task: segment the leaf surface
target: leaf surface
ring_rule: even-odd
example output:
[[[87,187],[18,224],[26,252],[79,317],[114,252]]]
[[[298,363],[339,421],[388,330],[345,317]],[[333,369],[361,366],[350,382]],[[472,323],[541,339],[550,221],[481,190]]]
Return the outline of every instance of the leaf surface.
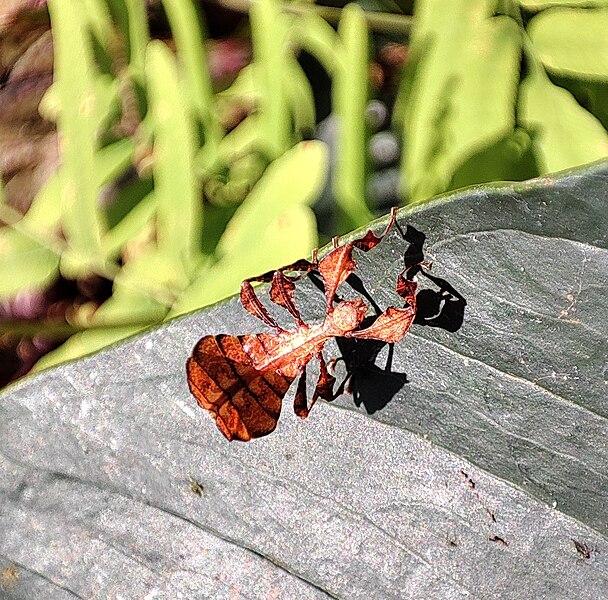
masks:
[[[567,8],[563,7],[544,12],[534,17],[530,22],[528,30],[531,39],[547,69],[554,73],[571,75],[585,79],[598,79],[604,81],[608,80],[608,37],[606,33],[608,26],[608,8],[592,10],[585,8]]]
[[[3,227],[0,231],[0,300],[9,299],[25,288],[34,289],[41,289],[55,278],[58,271],[59,259],[58,255],[19,231]]]
[[[0,396],[0,571],[14,566],[20,575],[10,592],[17,597],[146,597],[228,597],[236,592],[250,597],[345,598],[530,598],[603,597],[608,583],[608,437],[606,292],[608,273],[608,164],[602,163],[585,169],[521,184],[472,188],[399,213],[400,226],[410,225],[426,235],[426,258],[433,261],[433,276],[445,279],[466,302],[463,325],[452,332],[419,293],[424,317],[394,349],[390,373],[383,372],[388,349],[381,350],[375,367],[359,367],[354,398],[343,396],[333,403],[318,402],[305,421],[292,415],[289,391],[277,430],[266,438],[247,444],[227,443],[188,392],[184,364],[196,341],[205,334],[248,334],[264,328],[234,299],[180,319],[99,354],[23,380]],[[369,253],[356,253],[357,274],[378,306],[400,305],[394,288],[407,245],[395,229]],[[322,318],[322,291],[302,280],[295,297],[307,322]],[[328,346],[328,358],[340,355],[335,345]],[[386,221],[374,225],[378,234]]]

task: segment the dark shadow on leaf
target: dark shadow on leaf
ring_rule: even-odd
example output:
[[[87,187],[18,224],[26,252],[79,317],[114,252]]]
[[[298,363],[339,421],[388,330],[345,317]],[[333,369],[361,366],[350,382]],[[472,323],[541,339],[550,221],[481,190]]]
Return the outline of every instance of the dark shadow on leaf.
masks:
[[[406,373],[400,373],[392,370],[394,346],[381,341],[346,338],[335,338],[341,355],[335,362],[344,362],[346,375],[336,392],[338,396],[344,392],[351,393],[356,406],[363,406],[368,414],[372,414],[384,408],[403,387],[408,381]],[[413,324],[441,328],[451,332],[457,331],[462,325],[464,319],[466,300],[447,280],[433,275],[419,266],[424,260],[424,244],[426,240],[426,235],[408,224],[405,233],[397,223],[397,228],[409,245],[404,254],[404,266],[408,273],[408,279],[420,274],[439,289],[423,288],[417,294],[417,315]],[[366,289],[363,281],[357,274],[351,274],[346,282],[367,300],[378,316],[383,310]],[[387,345],[389,346],[387,359],[384,366],[376,365],[381,350]],[[323,281],[313,272],[309,277],[315,286],[324,291]],[[368,327],[375,320],[376,316],[370,316],[364,322],[361,328]],[[418,277],[419,284],[425,281]]]
[[[439,287],[439,291],[428,288],[420,290],[417,295],[418,308],[414,324],[441,328],[451,332],[456,332],[463,324],[466,305],[466,299],[454,289],[445,279],[423,272],[425,276]]]
[[[415,267],[424,260],[423,246],[426,240],[425,234],[408,225],[404,233],[397,223],[397,227],[406,241],[410,243],[404,255],[404,265],[406,269],[414,267],[411,272],[423,275],[440,289],[422,288],[417,294],[417,313],[414,324],[441,328],[451,332],[457,331],[463,325],[466,304],[466,300],[447,280],[435,276],[419,267]]]
[[[392,361],[394,350],[394,345],[375,340],[359,340],[344,338],[336,338],[338,347],[346,367],[346,376],[342,386],[347,393],[351,393],[356,406],[363,406],[368,414],[372,414],[385,407],[403,386],[408,382],[406,373],[400,373],[392,371]],[[377,356],[385,345],[389,346],[388,355],[385,367],[381,367],[376,364]]]
[[[404,233],[397,221],[396,227],[401,234],[405,241],[409,242],[409,245],[404,254],[404,267],[408,269],[424,261],[424,244],[426,240],[426,235],[408,224]]]

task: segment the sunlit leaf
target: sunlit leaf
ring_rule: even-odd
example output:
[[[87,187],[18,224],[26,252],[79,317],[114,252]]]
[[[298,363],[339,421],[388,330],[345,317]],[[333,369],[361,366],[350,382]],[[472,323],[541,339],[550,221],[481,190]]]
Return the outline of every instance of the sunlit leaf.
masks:
[[[449,3],[434,0],[418,4],[412,37],[411,51],[416,63],[410,66],[409,79],[401,92],[408,96],[401,99],[400,106],[406,149],[403,156],[403,188],[411,201],[423,200],[447,190],[456,170],[471,157],[512,134],[515,126],[515,105],[521,56],[521,32],[514,20],[507,17],[493,17],[491,4],[483,0],[459,0]]]
[[[58,255],[20,232],[10,228],[6,227],[0,230],[0,300],[11,297],[23,290],[43,288],[57,276],[58,272],[59,259]]]
[[[0,569],[13,565],[19,570],[19,597],[169,597],[221,598],[244,592],[258,598],[604,598],[607,587],[608,419],[605,384],[608,297],[601,283],[608,278],[608,163],[558,177],[519,184],[483,186],[400,212],[399,221],[427,235],[425,249],[435,276],[445,278],[466,301],[461,328],[449,326],[459,314],[447,298],[425,297],[425,318],[394,348],[388,368],[386,347],[375,362],[358,364],[351,395],[318,404],[306,420],[284,409],[275,433],[249,444],[228,443],[189,393],[184,364],[196,342],[203,334],[247,334],[264,329],[235,299],[188,316],[94,356],[21,381],[0,397]],[[368,293],[382,308],[396,301],[394,286],[408,245],[395,229],[374,252],[358,255],[358,275]],[[324,315],[323,292],[302,280],[295,296],[306,320],[313,323]],[[339,348],[330,344],[328,358],[339,358]],[[90,577],[90,565],[96,565],[103,577]],[[420,275],[422,289],[436,289]],[[372,225],[380,232],[387,220]]]
[[[522,83],[519,101],[519,118],[531,134],[533,141],[533,149],[538,164],[542,172],[553,172],[589,162],[608,156],[608,134],[596,117],[583,108],[568,91],[552,83],[530,50],[528,54],[529,58],[528,74]]]
[[[367,26],[363,10],[355,4],[350,4],[344,9],[338,30],[339,38],[338,47],[342,57],[341,67],[336,71],[332,93],[334,109],[337,119],[337,145],[332,185],[339,211],[338,218],[338,232],[343,233],[351,229],[362,226],[371,219],[371,214],[365,202],[365,180],[367,153],[366,138],[365,111],[368,99],[368,59],[369,47]]]
[[[97,74],[87,32],[88,26],[87,16],[83,6],[77,0],[49,0],[48,4],[53,30],[55,61],[55,78],[54,89],[59,106],[58,123],[62,141],[62,162],[64,171],[60,186],[62,202],[62,222],[72,252],[80,256],[83,264],[101,259],[100,244],[102,228],[97,202],[99,189],[95,177],[96,163],[95,158],[96,144],[100,131],[101,123],[114,82],[103,78]]]
[[[574,76],[586,79],[597,79],[608,83],[608,16],[608,3],[606,3],[607,8],[603,10],[574,9],[562,8],[544,12],[534,17],[529,23],[527,31],[538,55],[544,66],[553,73]]]
[[[260,131],[259,131],[261,147],[270,160],[276,159],[288,149],[291,128],[289,111],[281,78],[277,74],[285,73],[286,52],[289,50],[286,44],[288,21],[287,17],[281,13],[280,6],[277,0],[261,0],[251,5],[250,17],[256,76],[260,83],[260,94],[258,102]],[[267,34],[272,30],[272,35]]]
[[[198,184],[194,174],[195,127],[193,116],[182,90],[183,86],[179,79],[175,60],[164,42],[151,42],[148,48],[146,73],[149,83],[150,109],[152,117],[154,140],[153,160],[154,194],[157,205],[157,234],[159,251],[176,265],[188,270],[197,259],[200,245],[200,230],[202,218],[202,201]]]
[[[172,311],[172,316],[182,314],[219,301],[238,292],[241,281],[250,276],[260,274],[289,263],[309,254],[311,249],[318,243],[316,221],[310,208],[302,205],[294,205],[287,209],[265,229],[259,231],[259,240],[247,251],[240,254],[231,254],[220,260],[212,266],[203,266],[200,275],[184,293]]]
[[[263,176],[233,216],[217,246],[217,256],[243,256],[260,242],[260,232],[265,231],[273,221],[292,206],[300,204],[310,205],[316,200],[327,175],[328,149],[321,141],[307,141],[299,144],[272,163]]]

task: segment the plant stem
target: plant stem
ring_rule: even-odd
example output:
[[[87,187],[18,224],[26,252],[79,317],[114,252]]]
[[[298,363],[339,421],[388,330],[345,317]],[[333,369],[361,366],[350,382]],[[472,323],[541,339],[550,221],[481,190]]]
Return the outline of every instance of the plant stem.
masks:
[[[59,337],[67,337],[82,332],[91,330],[112,329],[130,327],[139,327],[146,328],[154,325],[156,322],[127,321],[112,323],[105,323],[98,325],[75,325],[59,319],[47,320],[13,319],[2,319],[0,322],[0,335],[5,334],[10,334],[29,337],[39,335],[52,338]]]
[[[365,11],[365,17],[368,28],[376,32],[409,35],[413,21],[413,16],[388,13]],[[328,7],[311,4],[283,4],[282,9],[285,13],[299,15],[314,13],[333,25],[337,25],[341,18],[343,9],[332,7]],[[253,0],[204,0],[209,4],[214,4],[233,11],[244,13],[249,13]]]

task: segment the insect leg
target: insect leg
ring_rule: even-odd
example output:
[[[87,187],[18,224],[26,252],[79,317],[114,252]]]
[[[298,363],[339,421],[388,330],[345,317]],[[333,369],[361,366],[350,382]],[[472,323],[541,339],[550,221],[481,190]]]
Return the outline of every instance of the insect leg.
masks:
[[[296,320],[298,326],[304,325],[304,322],[295,304],[295,285],[292,279],[286,276],[281,270],[275,272],[272,281],[270,295],[271,300],[276,304],[286,309]]]
[[[345,334],[345,337],[350,337],[364,339],[373,339],[390,343],[394,343],[401,340],[409,330],[415,318],[417,309],[416,298],[417,282],[404,277],[405,271],[398,275],[396,290],[399,295],[406,301],[409,306],[402,308],[389,307],[384,312],[380,314],[370,326],[364,329],[356,330]]]
[[[396,292],[400,296],[413,308],[414,312],[416,311],[416,297],[417,285],[416,281],[404,278],[404,274],[403,272],[398,275],[397,281]]]
[[[308,261],[307,259],[301,259],[289,265],[284,266],[276,270],[283,273],[292,271],[301,273],[298,275],[290,276],[288,277],[294,281],[300,279],[312,270],[316,270],[318,266],[317,253],[317,248],[313,252],[312,261]]]
[[[330,402],[337,397],[334,393],[333,388],[336,380],[334,376],[329,373],[322,353],[321,352],[316,355],[319,361],[320,371],[311,402],[310,406],[308,406],[306,395],[306,370],[305,368],[299,380],[294,403],[294,410],[297,416],[302,418],[306,418],[319,397]]]
[[[334,400],[344,393],[351,394],[351,390],[350,386],[354,373],[350,372],[351,373],[347,373],[344,379],[333,393],[332,399],[327,399],[330,401]]]
[[[354,368],[349,369],[347,362],[344,357],[338,357],[327,362],[327,371],[333,376],[335,372],[335,366],[339,361],[343,361],[347,366],[347,372],[344,378],[338,387],[332,391],[331,397],[325,398],[328,401],[332,401],[344,393],[350,394],[351,392],[350,386],[354,373]]]
[[[319,397],[325,400],[330,401],[334,399],[333,388],[336,380],[334,376],[329,372],[322,352],[320,352],[316,355],[319,361],[320,371],[319,376],[313,396],[312,404],[314,404]]]
[[[355,271],[356,263],[352,255],[355,247],[366,252],[375,247],[388,233],[396,221],[396,208],[392,208],[389,222],[384,232],[379,237],[369,229],[363,237],[340,246],[338,237],[333,238],[333,249],[319,262],[318,270],[321,275],[325,287],[326,309],[328,313],[332,311],[334,299],[337,290],[348,278]]]
[[[351,245],[360,249],[366,252],[378,245],[390,231],[396,222],[396,216],[397,208],[393,207],[391,210],[389,222],[383,233],[377,236],[370,230],[362,237],[350,243]]]
[[[345,359],[342,357],[336,357],[338,358],[334,358],[327,362],[327,368],[329,373],[333,375],[335,371],[335,368],[336,364],[340,361],[344,361],[345,363]]]
[[[268,325],[279,330],[283,330],[260,301],[251,284],[253,282],[271,283],[270,298],[274,303],[287,309],[294,317],[299,325],[303,324],[300,314],[295,305],[294,298],[295,282],[311,271],[316,270],[318,265],[316,248],[312,256],[312,262],[305,259],[301,259],[289,265],[284,266],[274,271],[270,271],[258,276],[252,277],[243,281],[241,285],[241,301],[245,309]],[[299,274],[287,276],[284,272],[296,272]]]
[[[400,308],[390,307],[378,316],[374,322],[368,327],[364,329],[345,333],[344,336],[361,339],[370,339],[382,341],[390,343],[395,343],[401,340],[405,336],[412,324],[416,315],[415,305],[404,308]]]
[[[283,330],[276,321],[270,314],[265,306],[261,302],[254,290],[250,282],[251,281],[265,281],[260,278],[252,278],[243,281],[241,284],[240,295],[241,302],[243,306],[248,312],[268,325],[282,332]]]
[[[304,368],[302,373],[299,378],[296,393],[294,399],[294,411],[297,416],[301,418],[307,418],[309,411],[307,404],[306,383],[306,368]]]
[[[313,262],[303,259],[279,269],[273,274],[270,295],[271,300],[276,304],[286,309],[295,319],[298,326],[305,324],[295,303],[295,282],[311,272],[317,270],[318,264],[316,261],[316,250],[313,254]],[[299,273],[295,275],[285,275],[289,271],[295,271]]]
[[[307,411],[310,411],[319,397],[329,402],[333,400],[337,397],[334,393],[335,377],[329,373],[325,360],[322,353],[318,353],[317,356],[319,363],[320,370],[318,379],[315,388],[310,406]]]

